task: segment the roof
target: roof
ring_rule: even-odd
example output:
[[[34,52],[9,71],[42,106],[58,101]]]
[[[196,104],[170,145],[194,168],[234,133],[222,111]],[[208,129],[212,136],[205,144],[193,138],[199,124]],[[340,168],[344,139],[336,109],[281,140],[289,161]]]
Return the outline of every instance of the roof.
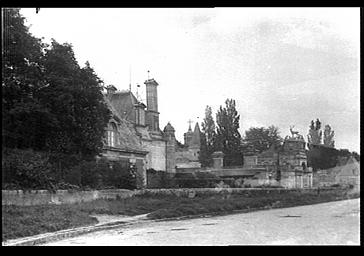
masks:
[[[120,116],[126,119],[135,123],[135,116],[134,105],[139,103],[135,96],[134,96],[132,92],[128,91],[118,91],[108,96],[111,103]]]
[[[169,121],[166,126],[165,126],[163,131],[166,132],[175,132],[175,129],[174,128],[170,123]]]
[[[117,121],[118,131],[118,139],[119,143],[117,144],[115,148],[118,149],[128,151],[145,151],[141,143],[140,137],[138,136],[133,124],[129,121],[119,115],[118,111],[116,111],[115,107],[110,103],[109,99],[105,96],[104,95],[104,99],[107,105],[112,113],[112,117]]]
[[[200,124],[196,123],[192,137],[190,145],[200,145],[200,132],[199,125]]]
[[[160,85],[152,78],[147,80],[143,83],[145,84],[149,84]]]

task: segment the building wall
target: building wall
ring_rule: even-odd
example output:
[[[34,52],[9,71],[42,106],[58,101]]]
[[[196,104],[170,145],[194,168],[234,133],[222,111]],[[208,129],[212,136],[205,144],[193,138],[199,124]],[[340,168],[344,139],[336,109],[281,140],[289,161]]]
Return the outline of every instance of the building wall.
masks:
[[[175,148],[176,148],[174,135],[169,134],[169,137],[167,138],[166,147],[166,171],[170,173],[172,173],[176,172],[176,155]]]
[[[194,154],[197,153],[189,150],[184,150],[186,151],[176,151],[175,155],[176,157],[176,163],[186,163],[190,161],[198,161],[198,157]]]
[[[149,152],[146,157],[146,169],[150,169],[151,168],[158,171],[166,171],[166,142],[162,140],[153,140],[151,141],[143,141],[143,145],[145,149],[145,150],[150,151]]]
[[[254,155],[252,156],[244,156],[244,166],[250,167],[248,166],[254,166],[258,164],[258,156]]]

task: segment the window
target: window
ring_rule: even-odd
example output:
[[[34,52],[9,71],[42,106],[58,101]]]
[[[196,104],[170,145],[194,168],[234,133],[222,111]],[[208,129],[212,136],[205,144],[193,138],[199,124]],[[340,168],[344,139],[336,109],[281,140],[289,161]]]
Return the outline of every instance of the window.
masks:
[[[111,147],[115,147],[116,145],[117,128],[115,124],[116,123],[111,123],[108,125],[107,136],[107,145]]]

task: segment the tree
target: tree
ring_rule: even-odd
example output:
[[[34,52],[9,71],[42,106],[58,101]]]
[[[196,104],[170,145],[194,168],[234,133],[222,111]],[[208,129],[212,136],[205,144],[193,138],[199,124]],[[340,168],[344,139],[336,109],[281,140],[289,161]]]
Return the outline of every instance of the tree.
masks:
[[[31,35],[24,23],[24,17],[21,16],[18,8],[7,8],[1,10],[4,18],[3,31],[3,41],[4,45],[2,53],[2,68],[3,72],[2,87],[2,110],[3,118],[2,122],[3,126],[2,132],[3,146],[11,148],[33,148],[37,150],[44,149],[47,136],[47,131],[56,125],[55,117],[39,102],[38,93],[47,86],[44,76],[42,61],[43,53],[45,45],[40,40]]]
[[[312,167],[314,172],[316,172],[318,168],[319,169],[326,169],[331,168],[337,165],[338,161],[338,152],[337,150],[333,148],[325,147],[322,145],[318,145],[312,144],[307,152],[307,161],[308,166]]]
[[[354,152],[353,150],[352,155],[356,160],[356,161],[360,162],[360,156],[355,150]]]
[[[212,111],[210,106],[206,106],[205,113],[205,117],[203,121],[203,123],[201,123],[202,129],[201,144],[201,148],[200,152],[199,159],[203,167],[204,166],[211,166],[212,164],[212,159],[211,154],[215,151],[216,133],[216,128],[214,120],[212,116]]]
[[[49,85],[46,89],[42,91],[41,100],[42,104],[56,116],[59,124],[56,128],[52,130],[52,135],[47,142],[50,150],[67,154],[76,154],[82,157],[91,157],[101,152],[102,148],[102,139],[104,135],[104,130],[110,117],[110,112],[103,99],[102,90],[102,82],[97,76],[87,61],[85,67],[80,68],[75,58],[71,44],[60,44],[53,40],[50,49],[47,49],[44,62],[46,79]]]
[[[317,145],[321,144],[322,138],[322,131],[320,130],[321,128],[321,123],[317,117],[317,119],[315,123],[312,119],[311,123],[308,136],[308,141],[309,145],[312,144]]]
[[[255,153],[260,153],[270,148],[272,145],[278,148],[283,140],[279,134],[279,129],[273,125],[272,125],[267,128],[263,127],[252,127],[247,131],[245,132],[245,136],[243,140],[245,150],[249,150],[254,152]]]
[[[332,131],[330,125],[325,125],[323,136],[323,143],[324,145],[329,147],[334,148],[334,138],[333,140],[334,135],[334,131]]]
[[[50,45],[46,45],[39,39],[31,35],[24,23],[24,18],[19,13],[19,9],[2,9],[4,18],[4,45],[2,55],[3,59],[2,64],[3,71],[2,90],[3,96],[2,101],[3,127],[2,132],[3,146],[11,148],[32,149],[39,151],[49,151],[59,155],[58,160],[67,156],[76,155],[80,158],[92,158],[102,151],[102,139],[104,135],[104,130],[110,118],[110,112],[104,101],[102,93],[102,82],[88,63],[82,68],[78,65],[71,44],[59,44],[54,39]]]
[[[238,165],[242,165],[243,161],[241,145],[241,136],[238,130],[239,128],[239,122],[240,116],[236,110],[235,100],[231,99],[226,99],[224,109],[221,105],[216,115],[217,130],[216,141],[215,145],[217,150],[221,150],[225,154],[224,161],[224,165],[229,166]]]

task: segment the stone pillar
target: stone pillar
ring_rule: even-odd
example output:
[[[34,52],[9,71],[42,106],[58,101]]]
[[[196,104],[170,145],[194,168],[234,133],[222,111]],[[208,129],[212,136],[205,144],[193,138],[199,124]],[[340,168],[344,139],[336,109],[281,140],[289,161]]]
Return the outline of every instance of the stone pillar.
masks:
[[[224,153],[221,151],[217,151],[212,154],[213,162],[213,168],[215,169],[219,169],[223,168],[223,161]]]

